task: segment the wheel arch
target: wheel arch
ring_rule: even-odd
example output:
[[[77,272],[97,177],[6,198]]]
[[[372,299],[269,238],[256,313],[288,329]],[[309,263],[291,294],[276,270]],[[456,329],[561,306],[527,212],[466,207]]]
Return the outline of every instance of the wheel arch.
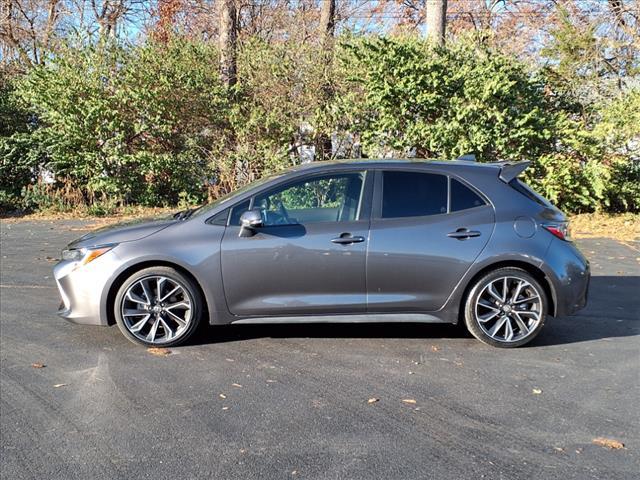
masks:
[[[549,300],[549,306],[548,313],[551,317],[556,315],[556,308],[557,302],[555,289],[551,281],[542,269],[528,262],[516,260],[504,260],[484,266],[473,275],[466,284],[464,291],[460,298],[458,306],[458,322],[463,321],[464,311],[464,306],[468,296],[473,286],[478,279],[490,272],[501,268],[512,267],[522,269],[534,277],[540,284],[543,288]]]
[[[141,270],[152,267],[167,267],[172,268],[184,275],[192,281],[198,290],[203,301],[203,318],[208,319],[209,315],[209,309],[207,297],[198,279],[186,268],[176,263],[165,260],[146,260],[129,266],[119,273],[111,283],[107,291],[105,308],[106,308],[107,325],[116,325],[114,310],[114,302],[119,289],[128,278],[135,273]]]

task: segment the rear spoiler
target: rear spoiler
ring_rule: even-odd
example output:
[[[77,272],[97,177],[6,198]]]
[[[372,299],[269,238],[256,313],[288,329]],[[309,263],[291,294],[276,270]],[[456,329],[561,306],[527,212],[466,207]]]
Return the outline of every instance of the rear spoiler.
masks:
[[[530,165],[530,161],[522,161],[513,163],[509,162],[505,162],[500,164],[500,169],[499,178],[506,183],[508,183],[522,173]]]

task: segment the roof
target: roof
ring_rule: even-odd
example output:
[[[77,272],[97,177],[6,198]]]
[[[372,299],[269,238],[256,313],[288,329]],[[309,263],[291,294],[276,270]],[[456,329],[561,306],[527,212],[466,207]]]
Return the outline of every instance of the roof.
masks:
[[[455,166],[481,168],[500,169],[510,162],[478,163],[480,162],[461,160],[440,160],[434,159],[404,158],[379,158],[375,159],[369,158],[362,159],[346,159],[327,161],[315,161],[295,166],[293,170],[303,170],[317,168],[330,165],[343,166],[373,166],[410,165],[417,165],[421,164],[448,167]]]

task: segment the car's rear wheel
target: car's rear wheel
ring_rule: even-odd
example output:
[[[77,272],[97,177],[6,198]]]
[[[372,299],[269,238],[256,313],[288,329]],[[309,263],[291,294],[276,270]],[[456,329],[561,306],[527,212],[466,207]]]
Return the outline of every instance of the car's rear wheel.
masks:
[[[126,338],[135,343],[147,346],[161,347],[174,346],[185,342],[197,329],[203,309],[203,302],[198,289],[194,282],[173,268],[165,267],[151,267],[136,272],[123,283],[116,296],[114,304],[114,312],[117,325]]]
[[[482,342],[496,347],[507,348],[522,346],[537,336],[544,324],[548,309],[548,303],[545,291],[537,280],[527,272],[518,268],[508,267],[495,270],[483,276],[475,282],[468,294],[465,307],[465,319],[466,325],[471,334]]]

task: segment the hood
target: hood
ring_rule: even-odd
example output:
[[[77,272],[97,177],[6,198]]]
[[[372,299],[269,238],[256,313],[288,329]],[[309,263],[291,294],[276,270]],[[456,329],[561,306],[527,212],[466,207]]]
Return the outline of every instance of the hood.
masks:
[[[68,246],[71,248],[79,248],[114,243],[119,243],[133,241],[141,239],[151,235],[171,225],[180,222],[172,217],[164,217],[160,218],[142,218],[124,222],[96,229],[71,242]]]

